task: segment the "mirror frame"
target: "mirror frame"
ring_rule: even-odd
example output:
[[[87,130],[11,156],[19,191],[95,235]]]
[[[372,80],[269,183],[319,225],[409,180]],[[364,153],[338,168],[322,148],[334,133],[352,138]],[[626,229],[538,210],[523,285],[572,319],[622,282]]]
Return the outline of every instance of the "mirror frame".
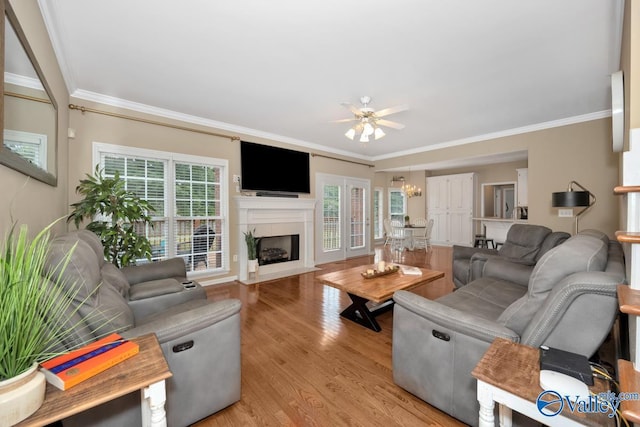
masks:
[[[6,166],[47,184],[53,186],[57,186],[58,163],[58,107],[56,101],[31,48],[28,43],[26,36],[19,23],[17,17],[8,0],[4,0],[4,13],[14,30],[33,66],[50,100],[54,110],[55,128],[55,136],[54,141],[48,142],[48,149],[55,150],[54,160],[55,174],[44,170],[34,165],[20,156],[12,152],[4,147],[4,143],[0,145],[0,163]],[[4,18],[0,27],[1,38],[0,43],[2,43],[0,60],[2,75],[4,75],[4,64],[5,54],[4,50],[5,38]],[[0,127],[4,132],[4,81],[0,90],[3,100],[0,110]]]

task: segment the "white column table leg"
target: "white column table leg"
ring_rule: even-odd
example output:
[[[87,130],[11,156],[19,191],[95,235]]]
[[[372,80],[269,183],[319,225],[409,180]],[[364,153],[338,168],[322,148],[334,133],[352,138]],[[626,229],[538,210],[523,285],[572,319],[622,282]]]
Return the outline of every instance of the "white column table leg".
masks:
[[[156,382],[141,390],[142,396],[142,423],[143,427],[167,427],[166,414],[164,407],[166,400],[165,382],[163,379],[162,381]]]
[[[495,427],[494,412],[494,401],[492,395],[491,387],[478,379],[477,384],[477,398],[480,405],[479,416],[479,427]]]

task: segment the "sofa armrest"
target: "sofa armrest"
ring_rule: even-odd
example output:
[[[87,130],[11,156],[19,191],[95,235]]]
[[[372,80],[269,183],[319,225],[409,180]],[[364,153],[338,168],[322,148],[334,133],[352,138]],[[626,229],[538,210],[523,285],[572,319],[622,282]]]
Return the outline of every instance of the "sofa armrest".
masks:
[[[490,277],[515,283],[528,288],[528,283],[535,264],[532,262],[520,260],[514,260],[509,258],[495,257],[491,257],[485,261],[481,276],[486,277]]]
[[[453,260],[460,259],[469,259],[475,254],[498,255],[498,250],[494,249],[484,248],[470,247],[464,246],[454,245],[452,249],[452,254]]]
[[[121,270],[127,279],[131,286],[138,283],[172,277],[177,277],[186,278],[186,268],[184,260],[181,258],[177,257],[157,262],[149,263],[133,266],[124,267]]]
[[[555,285],[523,332],[522,339],[524,344],[536,347],[543,344],[590,357],[598,348],[608,335],[618,313],[617,286],[620,282],[619,275],[596,271],[575,273],[565,278]]]
[[[418,295],[407,291],[396,291],[393,297],[395,303],[416,314],[435,323],[461,334],[472,337],[490,343],[497,337],[504,338],[515,342],[519,342],[520,338],[518,334],[496,322],[484,319],[471,313],[464,312]]]
[[[160,344],[173,340],[220,322],[239,313],[242,303],[236,299],[228,299],[215,302],[200,299],[186,302],[144,319],[142,323],[133,328],[122,333],[122,337],[129,338],[139,336],[149,333],[155,333]]]

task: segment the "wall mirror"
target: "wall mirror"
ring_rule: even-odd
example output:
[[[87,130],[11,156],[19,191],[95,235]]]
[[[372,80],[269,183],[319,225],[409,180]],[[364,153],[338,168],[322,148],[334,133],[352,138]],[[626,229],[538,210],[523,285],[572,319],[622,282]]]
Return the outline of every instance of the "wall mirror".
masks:
[[[3,107],[4,134],[3,143],[0,149],[0,163],[53,186],[57,185],[57,105],[51,91],[21,28],[11,5],[5,0],[4,43],[4,95]]]

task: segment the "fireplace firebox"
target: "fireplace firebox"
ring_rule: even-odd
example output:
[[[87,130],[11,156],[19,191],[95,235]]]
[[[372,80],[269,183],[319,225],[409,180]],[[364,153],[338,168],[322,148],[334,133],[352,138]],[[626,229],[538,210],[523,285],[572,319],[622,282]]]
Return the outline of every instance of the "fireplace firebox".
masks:
[[[298,233],[293,235],[271,236],[260,237],[257,246],[258,265],[265,265],[300,260],[300,237]]]

